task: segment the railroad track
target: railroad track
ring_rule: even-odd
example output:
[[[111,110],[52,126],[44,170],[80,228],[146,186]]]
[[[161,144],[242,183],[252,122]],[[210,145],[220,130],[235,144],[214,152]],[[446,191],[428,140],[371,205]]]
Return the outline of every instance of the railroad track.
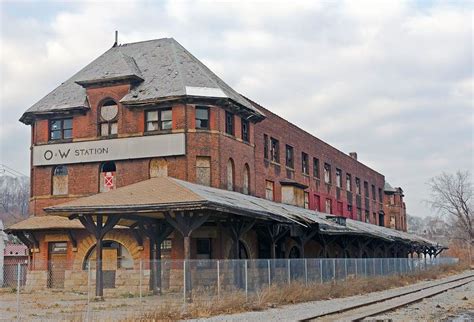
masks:
[[[444,292],[450,289],[456,288],[474,281],[474,272],[467,275],[422,286],[395,294],[379,298],[379,299],[357,304],[352,306],[348,306],[341,309],[325,312],[321,314],[301,319],[299,321],[359,321],[365,318],[378,315],[421,300]]]

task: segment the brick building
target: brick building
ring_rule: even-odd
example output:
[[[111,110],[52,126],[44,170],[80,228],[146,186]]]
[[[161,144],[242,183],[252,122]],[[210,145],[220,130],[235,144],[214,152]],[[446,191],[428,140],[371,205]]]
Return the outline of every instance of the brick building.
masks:
[[[134,266],[128,262],[141,258],[160,258],[163,242],[173,258],[230,258],[346,256],[406,256],[413,251],[415,237],[380,226],[406,231],[405,207],[401,190],[389,190],[383,175],[358,161],[356,153],[345,154],[236,92],[172,38],[155,40],[114,46],[27,110],[19,120],[31,126],[31,218],[9,229],[30,246],[39,267],[47,268],[39,262],[59,258],[75,262],[69,266],[79,270],[92,257],[95,241],[101,246],[103,236],[107,255],[118,262],[113,268]],[[382,232],[401,244],[390,254],[377,249],[383,242],[375,243],[372,249],[361,249],[355,244],[333,243],[331,247],[316,237],[304,239],[292,228],[295,222],[322,235],[324,226],[342,230],[353,236],[361,226],[352,221],[365,222],[364,230],[376,241]],[[157,238],[145,226],[167,225],[175,228]],[[286,225],[285,235],[263,234],[261,229],[271,231],[277,223]],[[38,220],[47,213],[70,217],[71,222],[49,216]],[[107,229],[94,239],[93,230]],[[161,191],[159,196],[149,191]],[[103,252],[97,249],[97,259]]]

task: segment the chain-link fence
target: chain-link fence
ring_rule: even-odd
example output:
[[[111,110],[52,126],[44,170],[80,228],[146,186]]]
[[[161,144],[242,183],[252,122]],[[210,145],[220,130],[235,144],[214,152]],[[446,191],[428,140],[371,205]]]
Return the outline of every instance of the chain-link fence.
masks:
[[[195,297],[217,299],[225,294],[239,292],[247,296],[263,290],[269,286],[297,283],[304,285],[311,285],[362,277],[386,276],[396,274],[409,274],[429,269],[434,266],[455,264],[459,261],[454,258],[377,258],[357,259],[347,258],[311,259],[289,259],[221,260],[187,260],[136,261],[122,266],[120,260],[102,261],[103,272],[104,300],[96,297],[96,278],[95,261],[91,261],[91,265],[54,260],[43,262],[35,261],[34,265],[25,262],[17,263],[5,263],[3,270],[3,286],[0,290],[0,319],[17,320],[117,320],[135,317],[163,306],[184,306]]]

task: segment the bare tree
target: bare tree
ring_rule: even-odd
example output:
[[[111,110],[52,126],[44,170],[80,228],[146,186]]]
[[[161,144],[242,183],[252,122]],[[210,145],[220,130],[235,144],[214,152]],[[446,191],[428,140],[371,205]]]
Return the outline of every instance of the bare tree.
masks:
[[[433,178],[428,182],[431,192],[431,199],[428,201],[432,208],[436,210],[442,215],[447,216],[450,223],[452,223],[454,230],[452,236],[457,239],[460,239],[466,242],[469,250],[469,262],[471,259],[471,247],[474,241],[474,217],[472,212],[473,206],[473,185],[471,179],[470,171],[458,171],[454,174],[443,173]]]

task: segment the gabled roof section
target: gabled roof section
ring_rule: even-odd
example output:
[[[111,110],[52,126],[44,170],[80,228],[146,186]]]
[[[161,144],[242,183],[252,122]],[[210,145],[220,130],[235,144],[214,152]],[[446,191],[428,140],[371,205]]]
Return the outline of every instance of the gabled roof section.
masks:
[[[30,123],[34,114],[41,114],[80,109],[88,109],[85,86],[93,85],[105,81],[128,80],[134,82],[130,92],[120,101],[124,104],[130,106],[147,104],[185,97],[219,99],[246,111],[258,119],[262,119],[265,115],[246,99],[235,91],[175,40],[171,38],[164,38],[155,40],[119,45],[110,49],[28,109],[19,120],[25,123]]]

